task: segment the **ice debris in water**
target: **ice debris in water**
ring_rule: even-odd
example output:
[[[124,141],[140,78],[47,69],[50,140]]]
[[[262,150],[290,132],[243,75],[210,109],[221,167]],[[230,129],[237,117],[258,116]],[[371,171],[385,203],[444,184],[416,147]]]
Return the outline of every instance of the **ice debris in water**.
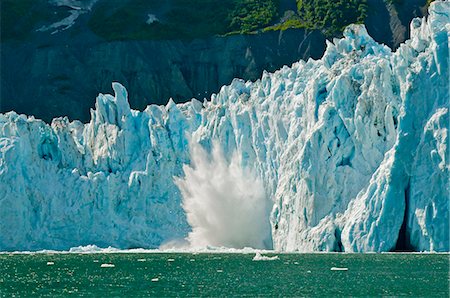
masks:
[[[240,247],[249,245],[285,251],[314,251],[377,252],[405,248],[421,251],[449,251],[449,245],[449,60],[450,2],[435,1],[430,5],[428,17],[411,21],[411,37],[394,52],[373,40],[362,25],[352,25],[345,30],[343,38],[329,41],[323,59],[302,61],[273,73],[265,73],[254,83],[235,80],[204,104],[194,99],[178,106],[172,100],[165,106],[148,106],[143,112],[130,109],[125,88],[117,83],[113,84],[115,96],[99,94],[89,124],[58,117],[49,125],[40,120],[11,112],[0,116],[0,251],[53,249],[62,250],[88,242],[102,247],[112,246],[123,249],[136,247],[155,248],[171,240],[188,238],[192,245]],[[251,242],[243,242],[241,233],[249,236],[253,231],[257,232]],[[188,185],[204,185],[208,197]],[[190,152],[188,143],[200,145],[202,150]],[[249,225],[249,218],[256,218],[261,225]],[[224,177],[226,184],[207,180]],[[221,152],[214,159],[214,142]],[[227,210],[226,218],[220,217],[222,210]],[[215,165],[220,165],[220,173],[215,172]],[[232,195],[229,202],[223,192]]]
[[[100,267],[103,268],[113,268],[116,266],[114,264],[106,263],[103,264],[102,263]]]
[[[330,270],[333,271],[348,271],[348,268],[344,267],[331,267]]]
[[[256,253],[252,260],[255,261],[270,261],[277,260],[280,258],[277,256],[273,256],[271,257],[262,255],[260,252],[256,252]]]

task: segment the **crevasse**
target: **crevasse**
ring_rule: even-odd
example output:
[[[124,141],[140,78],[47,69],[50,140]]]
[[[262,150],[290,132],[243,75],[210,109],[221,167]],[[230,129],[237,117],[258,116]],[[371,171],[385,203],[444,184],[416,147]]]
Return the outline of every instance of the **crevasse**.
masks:
[[[149,106],[142,112],[129,109],[125,87],[113,82],[115,96],[99,94],[89,123],[70,122],[65,118],[57,118],[49,125],[40,120],[11,112],[0,115],[0,250],[67,249],[74,246],[92,244],[125,248],[142,247],[153,248],[172,240],[186,238],[191,231],[201,231],[206,217],[197,216],[194,223],[187,217],[179,184],[191,185],[189,179],[195,177],[197,185],[202,185],[202,180],[219,175],[197,174],[188,142],[200,144],[205,152],[211,152],[217,142],[223,157],[217,157],[226,173],[237,165],[258,178],[247,179],[263,186],[264,195],[253,203],[274,206],[267,212],[270,222],[266,229],[274,249],[288,251],[335,251],[358,252],[410,249],[418,251],[449,251],[449,70],[450,2],[436,1],[431,4],[428,19],[414,19],[411,24],[411,38],[394,53],[387,47],[376,43],[359,24],[347,27],[343,38],[329,42],[322,60],[301,61],[272,74],[266,73],[256,82],[234,81],[204,103],[194,99],[183,105],[171,101],[165,106]],[[227,243],[236,243],[233,235],[239,233],[239,226],[233,225],[235,232],[226,234]],[[220,230],[227,231],[227,222],[222,217]],[[195,191],[189,202],[195,207]],[[208,163],[204,168],[214,171],[215,167]],[[240,161],[232,163],[236,155]]]

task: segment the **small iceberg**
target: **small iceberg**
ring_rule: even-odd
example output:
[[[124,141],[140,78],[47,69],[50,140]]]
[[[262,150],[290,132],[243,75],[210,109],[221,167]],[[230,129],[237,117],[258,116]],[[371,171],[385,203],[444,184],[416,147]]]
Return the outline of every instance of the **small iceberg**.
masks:
[[[146,259],[142,258],[136,260],[139,262],[146,262]]]
[[[152,278],[151,281],[154,282],[158,282],[159,280],[159,278]]]
[[[277,260],[280,258],[277,256],[270,257],[261,255],[261,253],[260,252],[256,252],[256,253],[252,260],[255,261],[270,261]]]
[[[329,270],[334,271],[348,271],[348,268],[344,267],[331,267],[331,269]]]
[[[116,266],[113,264],[108,263],[104,263],[103,265],[102,263],[100,267],[103,268],[112,268]]]
[[[54,262],[50,261],[48,261],[47,264],[49,266],[54,265]]]

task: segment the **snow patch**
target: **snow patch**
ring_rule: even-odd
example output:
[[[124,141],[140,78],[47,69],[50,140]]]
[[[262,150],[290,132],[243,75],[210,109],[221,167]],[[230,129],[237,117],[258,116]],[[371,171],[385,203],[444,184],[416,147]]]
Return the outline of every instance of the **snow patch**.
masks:
[[[42,32],[53,30],[55,30],[51,32],[52,35],[57,33],[68,29],[73,26],[80,15],[84,14],[89,12],[93,6],[98,0],[79,1],[75,0],[50,0],[49,3],[56,6],[65,6],[71,8],[70,15],[59,21],[47,26],[43,26],[36,30]]]
[[[147,20],[146,23],[149,24],[149,25],[159,21],[159,19],[155,16],[157,15],[152,14],[148,14]]]

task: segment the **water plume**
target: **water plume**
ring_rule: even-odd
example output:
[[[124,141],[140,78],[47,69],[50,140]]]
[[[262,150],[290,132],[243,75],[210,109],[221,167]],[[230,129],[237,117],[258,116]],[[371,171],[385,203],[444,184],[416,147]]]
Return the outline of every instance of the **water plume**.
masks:
[[[187,238],[192,247],[216,246],[218,247],[241,248],[247,247],[272,249],[271,230],[269,220],[270,208],[261,179],[251,170],[243,167],[239,152],[235,151],[229,162],[225,157],[218,143],[213,144],[211,154],[207,153],[197,142],[190,142],[191,158],[191,166],[185,165],[183,169],[185,174],[185,178],[176,178],[176,183],[183,195],[183,207],[186,213],[188,222],[192,229]]]

